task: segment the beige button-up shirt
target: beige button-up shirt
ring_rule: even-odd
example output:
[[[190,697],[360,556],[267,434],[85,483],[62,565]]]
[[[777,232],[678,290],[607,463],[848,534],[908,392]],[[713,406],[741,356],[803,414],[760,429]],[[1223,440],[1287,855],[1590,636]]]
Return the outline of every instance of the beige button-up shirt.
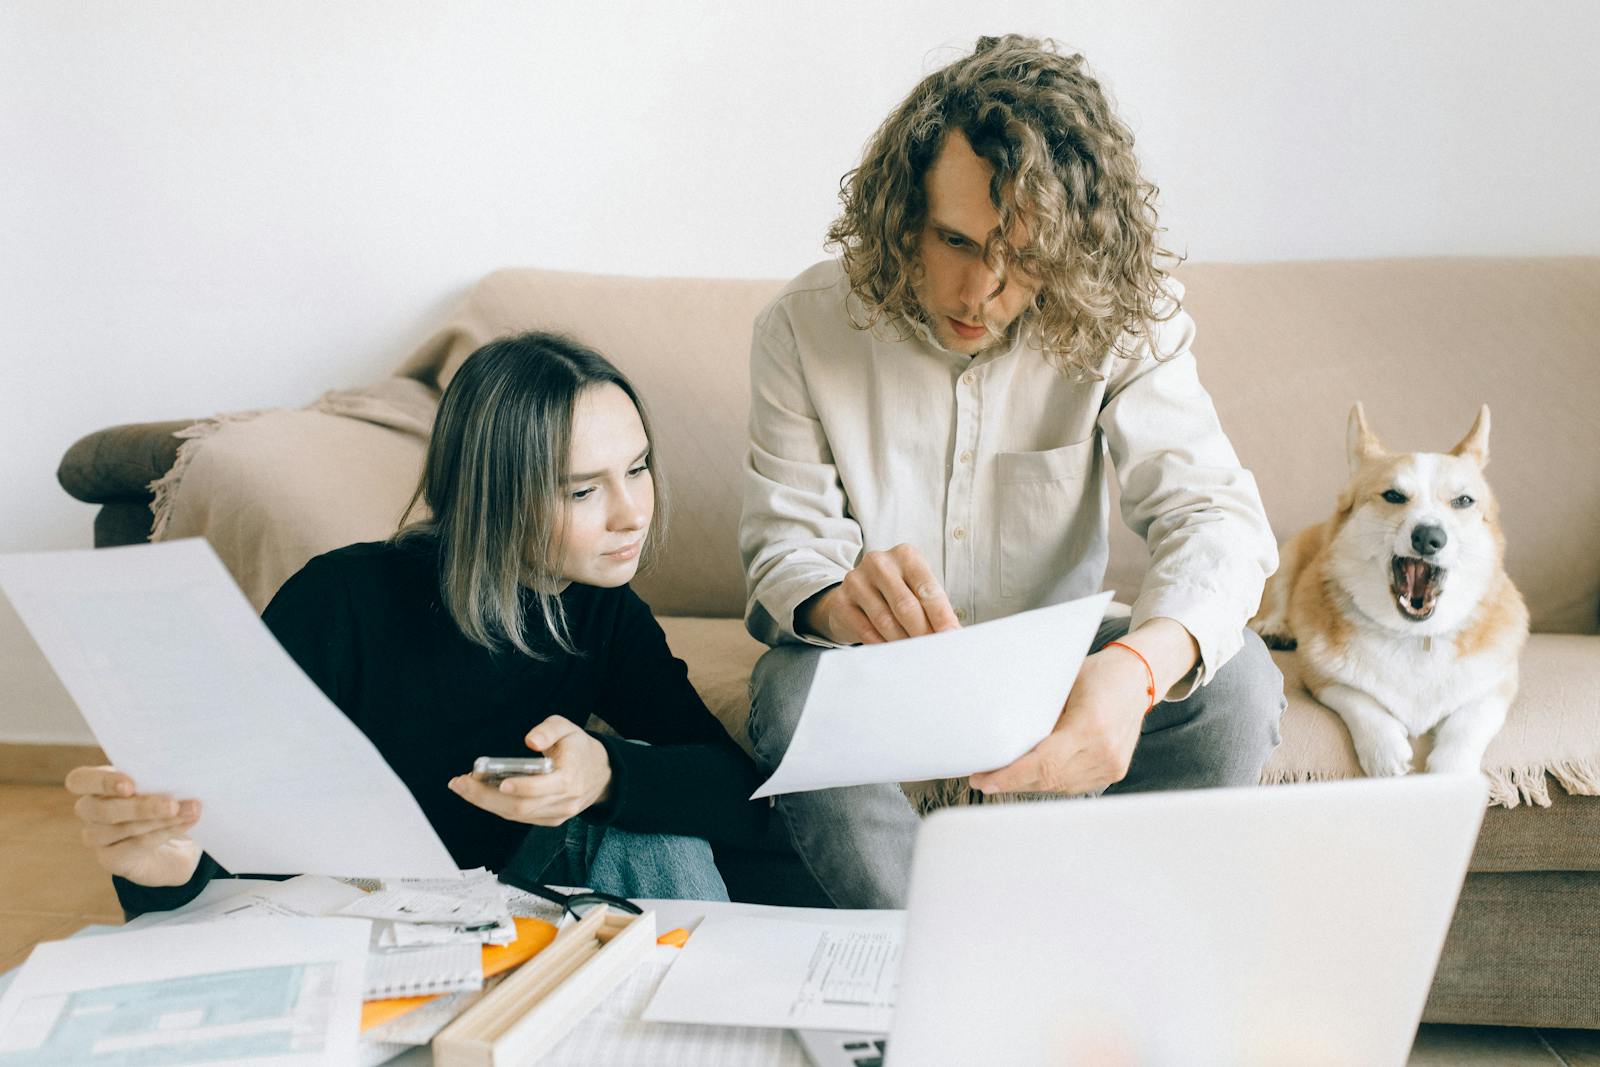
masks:
[[[1022,328],[1012,346],[972,358],[944,349],[920,323],[901,341],[892,326],[858,331],[850,322],[865,320],[839,263],[828,260],[797,277],[756,320],[751,361],[752,401],[740,541],[748,582],[746,625],[758,640],[827,643],[795,630],[795,610],[807,599],[841,580],[866,551],[915,544],[940,577],[961,622],[976,623],[1098,592],[1106,569],[1109,471],[1119,478],[1123,519],[1148,545],[1152,559],[1133,609],[1132,627],[1158,615],[1176,619],[1196,638],[1201,661],[1189,684],[1204,684],[1236,651],[1278,554],[1252,475],[1241,467],[1198,378],[1192,353],[1193,321],[1182,311],[1156,327],[1153,343],[1168,359],[1106,357],[1102,381],[1075,381],[1047,361]]]

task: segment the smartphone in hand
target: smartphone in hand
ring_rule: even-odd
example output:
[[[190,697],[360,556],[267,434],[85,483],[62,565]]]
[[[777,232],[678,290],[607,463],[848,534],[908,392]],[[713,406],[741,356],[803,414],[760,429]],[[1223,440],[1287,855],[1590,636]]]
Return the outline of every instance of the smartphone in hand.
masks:
[[[473,763],[472,778],[495,787],[507,778],[545,774],[554,770],[554,760],[540,753],[533,753],[524,757],[478,757]]]

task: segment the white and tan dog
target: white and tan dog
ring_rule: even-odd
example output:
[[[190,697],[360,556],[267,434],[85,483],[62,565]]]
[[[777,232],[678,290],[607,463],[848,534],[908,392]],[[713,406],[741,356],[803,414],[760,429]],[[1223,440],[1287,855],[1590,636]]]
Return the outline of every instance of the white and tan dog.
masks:
[[[1484,405],[1470,431],[1449,453],[1389,453],[1368,428],[1360,403],[1351,412],[1346,440],[1352,474],[1331,520],[1300,532],[1282,548],[1280,568],[1265,587],[1261,610],[1250,624],[1273,647],[1297,647],[1306,687],[1345,721],[1364,772],[1373,777],[1408,773],[1414,760],[1411,739],[1437,728],[1426,770],[1438,772],[1479,771],[1486,748],[1501,727],[1518,685],[1518,658],[1527,636],[1528,614],[1523,599],[1503,570],[1504,545],[1496,503],[1482,472],[1488,458],[1489,408]]]

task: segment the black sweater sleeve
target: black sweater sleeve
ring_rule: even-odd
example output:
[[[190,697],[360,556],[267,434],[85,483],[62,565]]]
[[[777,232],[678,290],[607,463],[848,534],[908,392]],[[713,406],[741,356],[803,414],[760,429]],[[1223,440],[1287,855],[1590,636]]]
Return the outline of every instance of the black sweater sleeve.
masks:
[[[129,881],[119,876],[113,876],[113,885],[126,920],[147,912],[173,910],[194,900],[213,878],[232,876],[207,853],[202,853],[199,863],[189,881],[180,886],[147,886]]]
[[[335,700],[342,685],[346,686],[355,658],[350,655],[351,623],[347,594],[331,570],[316,558],[283,585],[262,614],[262,620],[291,657],[331,700]],[[149,911],[174,910],[192,901],[213,878],[233,876],[208,853],[204,853],[191,879],[181,886],[147,887],[114,875],[113,886],[127,919]]]
[[[583,814],[590,821],[605,822],[633,832],[678,834],[701,837],[718,844],[755,845],[763,838],[771,808],[766,800],[747,800],[762,779],[758,770],[707,708],[688,680],[686,664],[672,655],[663,632],[644,602],[625,587],[604,659],[601,703],[594,711],[625,739],[600,735],[611,762],[613,776],[610,799]]]

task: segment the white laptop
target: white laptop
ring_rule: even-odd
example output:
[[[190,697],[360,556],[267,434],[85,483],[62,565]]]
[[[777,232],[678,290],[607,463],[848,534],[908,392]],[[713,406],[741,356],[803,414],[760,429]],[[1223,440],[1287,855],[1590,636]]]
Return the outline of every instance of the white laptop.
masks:
[[[1398,779],[1173,793],[948,809],[926,819],[916,846],[899,989],[889,1036],[801,1032],[802,1042],[818,1067],[949,1064],[1381,1064],[1405,1064],[1486,804],[1486,786],[1478,776],[1421,775]]]

